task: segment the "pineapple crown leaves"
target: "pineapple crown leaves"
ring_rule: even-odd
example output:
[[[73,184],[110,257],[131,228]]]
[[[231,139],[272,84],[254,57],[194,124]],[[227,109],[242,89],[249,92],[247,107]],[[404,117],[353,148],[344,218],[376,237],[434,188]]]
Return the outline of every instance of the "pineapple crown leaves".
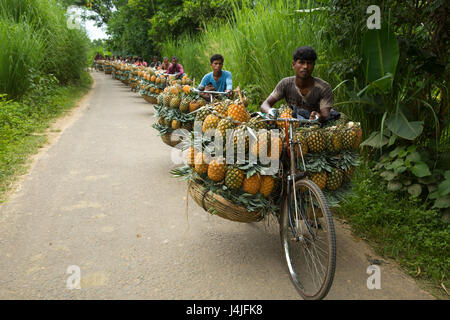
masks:
[[[173,129],[171,127],[167,127],[159,124],[157,123],[153,124],[152,123],[152,127],[159,131],[159,134],[157,135],[161,136],[165,134],[173,132]]]
[[[307,171],[314,172],[320,172],[324,171],[331,172],[333,167],[329,162],[327,158],[327,153],[323,152],[322,152],[318,154],[306,154],[304,157],[306,168]]]
[[[193,171],[190,166],[186,165],[185,166],[179,167],[171,170],[170,172],[174,178],[181,178],[184,180],[192,180],[194,177]]]

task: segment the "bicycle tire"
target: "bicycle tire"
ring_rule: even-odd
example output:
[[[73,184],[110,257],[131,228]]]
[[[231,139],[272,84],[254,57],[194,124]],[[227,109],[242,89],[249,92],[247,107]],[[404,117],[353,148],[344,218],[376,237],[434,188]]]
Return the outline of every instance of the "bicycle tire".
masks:
[[[336,239],[333,221],[329,207],[321,189],[313,182],[307,179],[303,179],[296,182],[296,193],[299,198],[297,203],[303,201],[308,206],[306,198],[310,198],[311,206],[315,222],[319,222],[322,226],[318,227],[318,224],[312,223],[309,230],[303,218],[297,220],[300,226],[305,225],[301,232],[297,230],[299,237],[294,237],[293,226],[292,221],[289,217],[288,201],[293,201],[293,192],[288,200],[288,195],[284,196],[280,222],[280,233],[282,248],[290,276],[291,280],[298,292],[304,299],[311,300],[323,299],[328,293],[333,282],[336,265]],[[320,275],[322,270],[318,270],[322,265],[320,255],[327,251],[327,257],[323,262],[326,267],[323,279],[314,279],[314,272]],[[314,269],[308,262],[309,256],[313,261],[315,253],[318,257],[319,267],[312,261]],[[314,286],[316,281],[320,282],[317,289],[310,289],[311,285],[311,279],[308,279],[309,273],[312,273],[312,282]],[[316,212],[315,205],[321,207],[322,218]],[[319,247],[320,243],[326,243],[328,250]],[[316,242],[310,231],[316,232]],[[303,257],[295,252],[299,250],[303,253]],[[317,201],[315,203],[312,199],[312,193]],[[308,221],[308,213],[299,217],[306,216]],[[323,242],[318,242],[320,238]]]

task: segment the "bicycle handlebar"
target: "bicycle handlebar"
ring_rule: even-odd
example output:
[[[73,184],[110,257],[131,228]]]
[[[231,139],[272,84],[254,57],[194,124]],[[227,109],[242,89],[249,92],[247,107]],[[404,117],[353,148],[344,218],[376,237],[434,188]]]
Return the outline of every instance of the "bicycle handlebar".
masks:
[[[193,88],[194,92],[208,93],[215,94],[228,94],[231,92],[227,92],[211,91],[205,91],[207,90],[201,91],[195,88]]]
[[[286,118],[273,118],[267,117],[267,115],[263,113],[259,112],[256,113],[260,115],[265,119],[258,121],[259,122],[271,121],[284,122],[292,122],[303,123],[314,124],[318,124],[321,123],[317,120],[320,118],[316,115],[316,119],[306,119]]]

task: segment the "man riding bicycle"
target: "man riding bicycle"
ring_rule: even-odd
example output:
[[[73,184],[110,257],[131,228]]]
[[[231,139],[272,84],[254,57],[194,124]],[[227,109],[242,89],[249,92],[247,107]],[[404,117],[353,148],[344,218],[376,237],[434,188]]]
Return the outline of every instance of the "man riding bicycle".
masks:
[[[312,76],[317,55],[314,49],[308,46],[297,48],[293,55],[292,67],[295,71],[295,76],[285,78],[281,80],[273,91],[260,107],[261,111],[276,117],[279,111],[272,106],[281,99],[285,99],[286,103],[292,108],[294,117],[301,119],[315,119],[318,115],[320,123],[337,118],[339,114],[332,110],[333,100],[333,95],[331,86],[325,81],[317,77]]]

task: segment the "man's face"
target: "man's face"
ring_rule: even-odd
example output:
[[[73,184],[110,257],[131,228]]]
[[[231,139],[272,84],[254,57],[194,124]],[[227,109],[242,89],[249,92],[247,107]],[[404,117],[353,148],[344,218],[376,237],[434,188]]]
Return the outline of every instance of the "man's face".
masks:
[[[164,61],[163,59],[164,63],[168,63],[168,59],[164,59]]]
[[[177,59],[175,58],[173,58],[172,61],[173,64],[176,64],[177,63]]]
[[[211,67],[214,72],[217,72],[222,70],[223,64],[222,60],[215,60],[211,63]]]
[[[295,61],[292,64],[295,71],[297,77],[304,79],[310,78],[314,69],[315,61],[305,60],[300,59]]]

